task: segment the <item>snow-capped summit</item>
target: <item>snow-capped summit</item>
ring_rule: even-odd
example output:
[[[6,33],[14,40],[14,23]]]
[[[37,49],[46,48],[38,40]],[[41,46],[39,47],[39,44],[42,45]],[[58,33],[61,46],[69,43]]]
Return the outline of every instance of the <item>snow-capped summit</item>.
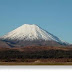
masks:
[[[58,46],[63,45],[67,45],[69,44],[61,40],[57,37],[50,33],[44,30],[35,24],[25,24],[21,26],[16,29],[1,37],[0,36],[0,40],[4,41],[11,47],[18,47],[31,46],[37,46],[35,45],[40,46]]]
[[[13,39],[18,40],[31,40],[29,41],[36,40],[42,40],[49,41],[53,40],[54,41],[61,42],[61,40],[55,36],[48,32],[44,30],[35,24],[25,24],[12,31],[2,37],[4,39],[8,39],[15,40]]]

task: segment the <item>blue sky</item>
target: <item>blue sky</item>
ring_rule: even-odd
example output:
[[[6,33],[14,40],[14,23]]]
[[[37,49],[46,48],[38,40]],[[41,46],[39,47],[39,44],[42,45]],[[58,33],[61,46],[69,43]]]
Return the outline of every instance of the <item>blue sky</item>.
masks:
[[[23,24],[36,24],[42,28],[53,34],[57,36],[61,39],[66,41],[70,43],[72,43],[72,0],[0,0],[0,36],[1,36],[7,33],[20,26]]]

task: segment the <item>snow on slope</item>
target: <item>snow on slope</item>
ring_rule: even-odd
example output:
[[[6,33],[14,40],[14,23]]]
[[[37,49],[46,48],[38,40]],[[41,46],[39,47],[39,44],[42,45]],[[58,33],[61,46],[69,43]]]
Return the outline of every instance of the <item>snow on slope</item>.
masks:
[[[57,42],[61,42],[61,40],[55,36],[50,33],[46,31],[34,24],[25,24],[12,31],[2,37],[4,39],[8,39],[15,40],[13,39],[22,40],[31,40],[29,41],[36,40],[43,40],[47,41],[50,40],[48,41],[52,40]]]

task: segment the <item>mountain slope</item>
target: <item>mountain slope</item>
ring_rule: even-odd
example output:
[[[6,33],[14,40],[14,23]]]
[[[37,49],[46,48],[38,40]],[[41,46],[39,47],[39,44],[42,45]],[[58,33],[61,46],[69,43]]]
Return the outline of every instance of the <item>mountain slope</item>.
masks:
[[[32,24],[34,25],[25,24],[20,27],[10,32],[1,38],[6,39],[13,39],[24,40],[22,39],[27,40],[31,40],[29,41],[34,40],[42,40],[40,39],[45,40],[53,40],[59,42],[60,42],[60,39],[53,35],[48,32],[47,32],[40,28],[36,25]]]
[[[10,48],[10,47],[7,42],[0,40],[0,48]]]
[[[44,30],[38,26],[34,24],[30,25],[31,24],[25,24],[16,29],[1,37],[2,40],[10,42],[10,44],[17,45],[15,46],[21,45],[22,46],[35,45],[62,45],[63,43],[59,38]]]

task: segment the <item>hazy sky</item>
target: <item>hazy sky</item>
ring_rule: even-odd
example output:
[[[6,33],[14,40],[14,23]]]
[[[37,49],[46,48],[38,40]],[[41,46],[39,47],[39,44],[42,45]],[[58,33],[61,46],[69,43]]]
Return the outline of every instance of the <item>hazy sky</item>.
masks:
[[[22,25],[23,24],[36,24],[42,28],[53,34],[57,36],[61,39],[66,41],[72,43],[72,0],[0,0],[0,36],[1,36]]]

